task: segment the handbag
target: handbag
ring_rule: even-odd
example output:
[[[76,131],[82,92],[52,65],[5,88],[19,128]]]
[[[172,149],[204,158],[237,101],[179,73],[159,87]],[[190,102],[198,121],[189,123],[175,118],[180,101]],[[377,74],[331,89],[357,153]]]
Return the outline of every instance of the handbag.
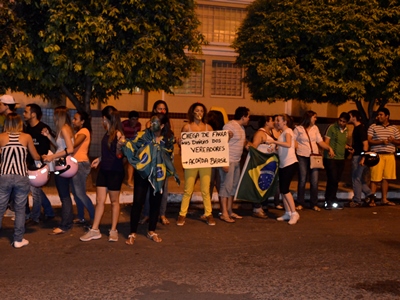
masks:
[[[323,159],[322,155],[314,153],[309,135],[306,129],[303,127],[308,137],[310,145],[311,152],[310,157],[310,169],[324,169],[323,160]]]

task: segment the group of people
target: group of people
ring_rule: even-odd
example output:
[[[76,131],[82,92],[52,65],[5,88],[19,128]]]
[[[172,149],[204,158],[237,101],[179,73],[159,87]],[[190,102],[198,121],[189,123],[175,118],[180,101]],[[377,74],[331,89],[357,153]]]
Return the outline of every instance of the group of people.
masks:
[[[112,215],[108,241],[113,242],[118,241],[118,220],[120,212],[119,196],[125,176],[125,165],[128,173],[127,184],[134,188],[133,204],[131,211],[130,232],[125,242],[128,246],[135,243],[139,224],[148,223],[147,237],[156,243],[163,240],[156,232],[157,222],[167,225],[166,210],[168,191],[168,177],[173,175],[179,184],[179,179],[174,168],[174,143],[180,146],[181,138],[175,138],[166,101],[160,100],[155,102],[149,120],[142,132],[138,112],[130,112],[127,120],[122,123],[118,110],[112,106],[106,106],[102,111],[102,123],[106,132],[101,141],[101,156],[90,162],[88,154],[91,138],[91,118],[87,113],[78,111],[72,119],[66,107],[60,106],[54,110],[54,132],[41,121],[42,112],[38,104],[28,104],[23,113],[23,119],[14,112],[16,102],[12,96],[5,95],[0,98],[0,112],[5,118],[0,140],[1,153],[0,182],[0,225],[6,208],[11,205],[15,213],[14,247],[18,248],[28,245],[28,241],[23,238],[27,216],[27,224],[38,224],[42,206],[46,218],[54,218],[54,211],[41,187],[30,186],[26,171],[43,163],[55,162],[72,155],[78,162],[78,171],[73,177],[55,176],[56,187],[62,204],[60,225],[50,233],[56,235],[66,233],[75,224],[90,224],[90,229],[79,239],[84,242],[101,238],[100,225],[104,212],[107,193],[110,199]],[[389,123],[390,112],[385,108],[378,110],[377,121],[367,129],[362,123],[360,113],[355,110],[341,114],[336,122],[328,127],[323,138],[316,124],[317,114],[313,111],[307,111],[297,127],[289,115],[281,114],[259,118],[259,127],[250,142],[246,138],[245,127],[250,121],[250,110],[245,107],[237,107],[232,120],[228,121],[220,108],[213,108],[208,112],[202,103],[194,103],[189,107],[187,121],[180,132],[202,132],[226,129],[229,135],[229,166],[215,168],[209,167],[184,170],[184,191],[176,225],[184,226],[196,180],[199,179],[204,208],[201,218],[210,226],[216,225],[212,210],[211,197],[215,186],[218,193],[220,206],[219,219],[232,224],[243,217],[233,211],[233,202],[241,174],[241,158],[244,150],[253,147],[264,153],[275,153],[279,158],[279,187],[274,199],[275,207],[286,211],[276,219],[294,226],[300,218],[299,211],[307,207],[315,211],[320,211],[318,204],[318,179],[319,169],[310,165],[313,156],[318,155],[323,148],[323,162],[327,176],[327,185],[325,193],[326,209],[339,208],[336,196],[346,157],[351,157],[354,196],[349,206],[375,205],[375,195],[379,181],[382,188],[382,204],[395,205],[387,199],[388,181],[396,178],[394,155],[400,142],[400,134],[397,128]],[[92,167],[99,169],[96,184],[96,207],[86,193],[86,181]],[[375,151],[380,157],[379,163],[371,167],[371,186],[365,179],[365,155],[366,151]],[[253,217],[268,218],[261,203],[253,203]],[[297,198],[293,197],[290,188],[291,181],[298,172],[298,183]],[[310,204],[305,203],[306,178],[310,181]],[[347,127],[348,122],[355,125],[350,143]],[[74,220],[71,191],[76,202],[77,216]],[[27,202],[28,193],[32,194],[33,204],[31,210]],[[85,221],[85,208],[90,219]],[[283,207],[278,203],[281,198]]]

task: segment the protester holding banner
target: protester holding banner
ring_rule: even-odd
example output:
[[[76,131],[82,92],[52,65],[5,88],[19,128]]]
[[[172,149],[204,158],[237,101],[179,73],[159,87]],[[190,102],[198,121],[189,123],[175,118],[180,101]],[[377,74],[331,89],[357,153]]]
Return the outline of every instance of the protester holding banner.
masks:
[[[279,221],[289,221],[288,224],[292,225],[296,224],[300,217],[300,216],[296,211],[294,200],[289,188],[294,175],[298,169],[298,162],[295,151],[295,141],[293,131],[291,128],[293,126],[291,117],[286,114],[276,116],[275,121],[278,129],[283,131],[282,132],[277,141],[271,142],[278,146],[279,166],[279,185],[280,191],[283,197],[283,202],[285,209],[285,214],[277,219]]]
[[[205,168],[193,168],[184,170],[185,178],[184,194],[182,198],[181,207],[177,221],[177,226],[182,226],[185,224],[185,220],[197,176],[199,175],[200,179],[201,194],[202,194],[204,209],[204,214],[201,218],[205,220],[207,224],[213,226],[215,225],[215,221],[212,215],[212,209],[210,191],[211,167],[207,167]],[[207,109],[202,103],[193,103],[188,110],[188,118],[189,122],[183,126],[181,132],[200,132],[213,131],[212,127],[206,123]]]
[[[244,127],[248,124],[250,118],[249,109],[245,107],[239,107],[235,110],[234,119],[224,125],[223,129],[229,131],[229,166],[220,168],[221,184],[219,195],[221,197],[222,211],[220,218],[222,220],[229,223],[234,223],[236,219],[241,219],[242,217],[232,211],[233,204],[233,200],[240,178],[240,162],[244,147],[248,146],[249,143],[246,140],[246,136]]]
[[[317,206],[318,200],[318,182],[319,168],[310,169],[310,156],[313,154],[319,154],[319,146],[324,149],[329,151],[329,157],[334,157],[335,153],[331,147],[325,143],[316,124],[317,116],[316,112],[310,110],[305,113],[301,122],[293,131],[295,140],[297,141],[297,149],[296,149],[299,165],[299,173],[298,184],[297,201],[298,205],[296,210],[302,210],[305,206],[305,188],[307,176],[309,172],[310,188],[310,208],[315,211],[319,212],[320,208]]]

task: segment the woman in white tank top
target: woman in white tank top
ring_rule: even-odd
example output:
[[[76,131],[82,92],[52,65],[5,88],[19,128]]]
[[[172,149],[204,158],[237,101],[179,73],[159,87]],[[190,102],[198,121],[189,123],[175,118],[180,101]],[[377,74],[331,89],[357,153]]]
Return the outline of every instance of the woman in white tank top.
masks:
[[[51,155],[43,155],[43,160],[46,162],[51,162],[58,159],[73,153],[74,149],[74,137],[73,130],[71,126],[71,118],[66,107],[64,106],[60,106],[54,109],[54,121],[56,128],[56,140],[52,137],[47,128],[43,129],[42,134],[50,139],[51,143],[57,147],[56,153]],[[73,215],[72,200],[70,194],[70,184],[71,178],[66,178],[59,176],[55,176],[55,181],[57,190],[62,204],[61,217],[61,222],[58,228],[53,229],[52,234],[56,235],[65,233],[68,230],[72,228],[73,222]]]
[[[275,126],[273,116],[264,116],[259,119],[258,124],[259,128],[255,134],[254,134],[252,143],[254,148],[264,153],[276,153],[276,148],[275,144],[271,144],[278,138],[273,135],[273,130]],[[253,217],[265,219],[268,217],[262,207],[262,203],[253,203]],[[245,165],[246,165],[250,157],[248,156]],[[279,193],[278,195],[278,202],[279,200]]]

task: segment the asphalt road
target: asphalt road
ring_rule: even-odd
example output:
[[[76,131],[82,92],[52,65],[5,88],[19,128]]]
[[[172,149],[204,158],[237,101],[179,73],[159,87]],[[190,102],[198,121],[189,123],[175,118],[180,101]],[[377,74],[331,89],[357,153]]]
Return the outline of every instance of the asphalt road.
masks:
[[[17,250],[10,246],[13,228],[10,218],[4,218],[0,239],[0,283],[1,299],[187,299],[200,300],[219,299],[223,300],[256,299],[400,299],[400,206],[390,207],[363,208],[316,212],[310,210],[302,212],[298,225],[291,226],[273,219],[282,212],[271,209],[267,220],[252,218],[250,209],[238,211],[246,217],[231,225],[218,220],[216,226],[209,226],[199,219],[201,210],[193,210],[183,227],[176,226],[174,220],[177,214],[177,207],[169,208],[168,216],[172,222],[169,226],[159,225],[157,231],[164,240],[160,245],[145,238],[146,226],[141,225],[135,245],[127,246],[124,242],[129,232],[129,217],[130,205],[122,207],[119,229],[119,241],[115,243],[108,242],[107,235],[110,219],[110,206],[103,219],[103,239],[84,243],[78,240],[85,230],[78,226],[62,236],[49,236],[52,227],[57,225],[57,219],[28,229],[25,238],[30,241],[30,245]]]

